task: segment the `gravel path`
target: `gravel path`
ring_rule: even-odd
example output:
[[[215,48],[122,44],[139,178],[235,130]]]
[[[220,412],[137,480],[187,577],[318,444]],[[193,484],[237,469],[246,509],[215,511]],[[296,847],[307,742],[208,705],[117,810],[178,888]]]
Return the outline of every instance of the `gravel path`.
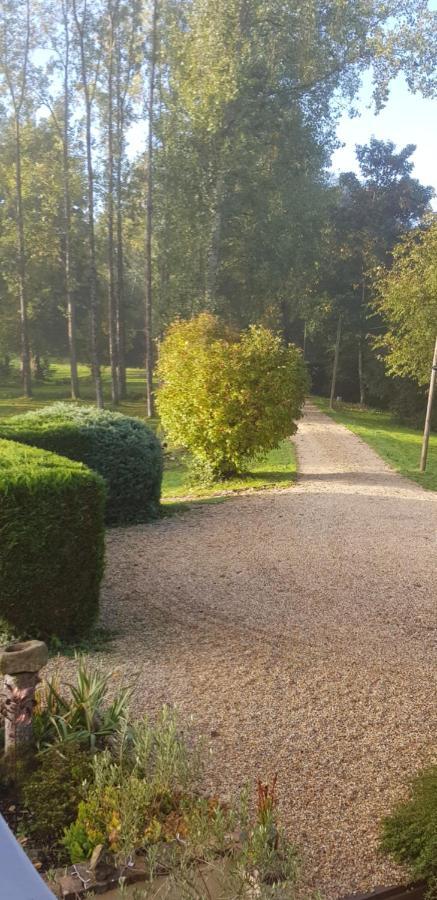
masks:
[[[211,748],[209,778],[215,789],[230,796],[246,781],[278,772],[281,814],[291,836],[301,845],[306,861],[306,885],[318,889],[327,900],[351,891],[399,880],[399,873],[376,853],[378,819],[402,793],[406,779],[418,766],[434,758],[437,727],[437,641],[435,549],[437,497],[396,475],[357,437],[309,405],[295,441],[301,474],[295,488],[240,497],[217,506],[205,505],[156,524],[109,532],[103,622],[119,632],[110,655],[101,657],[121,682],[136,677],[135,702],[138,712],[157,708],[163,701],[178,705],[184,719],[193,716],[193,728],[205,735]]]

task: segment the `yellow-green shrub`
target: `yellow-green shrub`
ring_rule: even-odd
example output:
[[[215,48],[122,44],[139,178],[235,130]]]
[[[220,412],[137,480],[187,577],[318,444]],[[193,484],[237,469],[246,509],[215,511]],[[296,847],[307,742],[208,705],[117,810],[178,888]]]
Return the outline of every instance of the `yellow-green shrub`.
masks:
[[[276,447],[281,440],[296,431],[296,421],[301,415],[307,384],[306,369],[300,352],[294,346],[285,346],[279,337],[263,326],[253,326],[238,336],[223,327],[215,316],[205,313],[189,321],[178,321],[172,324],[161,344],[157,372],[160,383],[158,391],[158,406],[163,426],[172,442],[189,450],[196,459],[208,466],[217,477],[225,477],[242,469],[249,459]]]

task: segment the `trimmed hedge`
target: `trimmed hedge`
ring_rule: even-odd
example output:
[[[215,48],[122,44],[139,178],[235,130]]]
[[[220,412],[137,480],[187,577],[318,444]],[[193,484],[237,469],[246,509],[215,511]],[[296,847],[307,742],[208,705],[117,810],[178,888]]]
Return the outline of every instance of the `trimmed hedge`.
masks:
[[[77,637],[92,625],[98,615],[99,589],[103,571],[104,549],[104,515],[105,487],[102,479],[83,465],[32,447],[27,447],[8,440],[0,440],[0,616],[21,636],[71,638]]]
[[[89,406],[77,406],[65,403],[58,403],[49,407],[3,420],[0,424],[0,438],[6,438],[42,448],[81,462],[101,475],[107,485],[106,522],[111,525],[129,524],[147,521],[156,517],[159,511],[163,465],[163,456],[160,442],[151,429],[138,419]]]

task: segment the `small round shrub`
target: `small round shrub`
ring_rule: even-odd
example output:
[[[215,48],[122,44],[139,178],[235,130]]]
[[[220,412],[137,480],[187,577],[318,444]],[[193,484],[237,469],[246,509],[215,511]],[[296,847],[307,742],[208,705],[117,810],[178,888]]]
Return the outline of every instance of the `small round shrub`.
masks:
[[[0,440],[0,616],[17,634],[35,637],[70,639],[80,635],[89,629],[97,617],[104,556],[104,517],[105,487],[102,479],[83,465],[48,452],[6,440]]]
[[[292,346],[285,346],[279,337],[263,326],[252,326],[240,335],[235,335],[223,327],[216,317],[205,313],[189,321],[178,321],[171,325],[160,347],[158,370],[160,385],[158,392],[158,407],[163,426],[173,443],[184,447],[202,464],[206,466],[218,477],[227,477],[243,469],[252,458],[275,448],[283,439],[296,432],[296,420],[300,417],[308,384],[306,370],[300,351]]]
[[[3,420],[0,425],[0,436],[45,449],[81,462],[101,475],[107,485],[106,522],[111,525],[119,525],[142,522],[157,517],[159,510],[163,463],[163,457],[160,442],[151,429],[138,419],[89,406],[78,406],[66,403],[59,403],[33,412]]]

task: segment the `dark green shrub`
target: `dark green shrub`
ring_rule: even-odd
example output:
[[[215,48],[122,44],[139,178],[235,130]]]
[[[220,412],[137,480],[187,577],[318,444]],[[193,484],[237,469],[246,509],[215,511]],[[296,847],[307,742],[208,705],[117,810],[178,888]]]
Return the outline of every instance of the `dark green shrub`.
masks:
[[[140,420],[109,411],[98,410],[94,407],[57,403],[52,406],[22,415],[3,420],[0,425],[0,436],[45,449],[84,463],[103,477],[107,487],[106,522],[111,525],[141,522],[156,517],[159,511],[163,461],[161,445],[154,433]]]
[[[59,748],[51,748],[37,757],[37,765],[33,772],[25,777],[21,786],[21,794],[24,808],[27,814],[26,823],[26,830],[40,850],[48,847],[52,856],[57,844],[61,855],[63,851],[62,842],[64,831],[76,818],[78,806],[84,795],[84,783],[93,780],[92,757],[77,745],[70,744]]]
[[[433,766],[419,773],[412,782],[409,798],[397,806],[391,814],[384,819],[382,827],[381,849],[399,864],[407,865],[414,879],[432,880],[437,877],[437,767]]]
[[[0,439],[0,616],[21,635],[49,637],[55,635],[63,640],[73,638],[88,629],[97,617],[100,584],[103,568],[104,544],[104,524],[103,519],[105,488],[102,479],[83,465],[41,450]]]

